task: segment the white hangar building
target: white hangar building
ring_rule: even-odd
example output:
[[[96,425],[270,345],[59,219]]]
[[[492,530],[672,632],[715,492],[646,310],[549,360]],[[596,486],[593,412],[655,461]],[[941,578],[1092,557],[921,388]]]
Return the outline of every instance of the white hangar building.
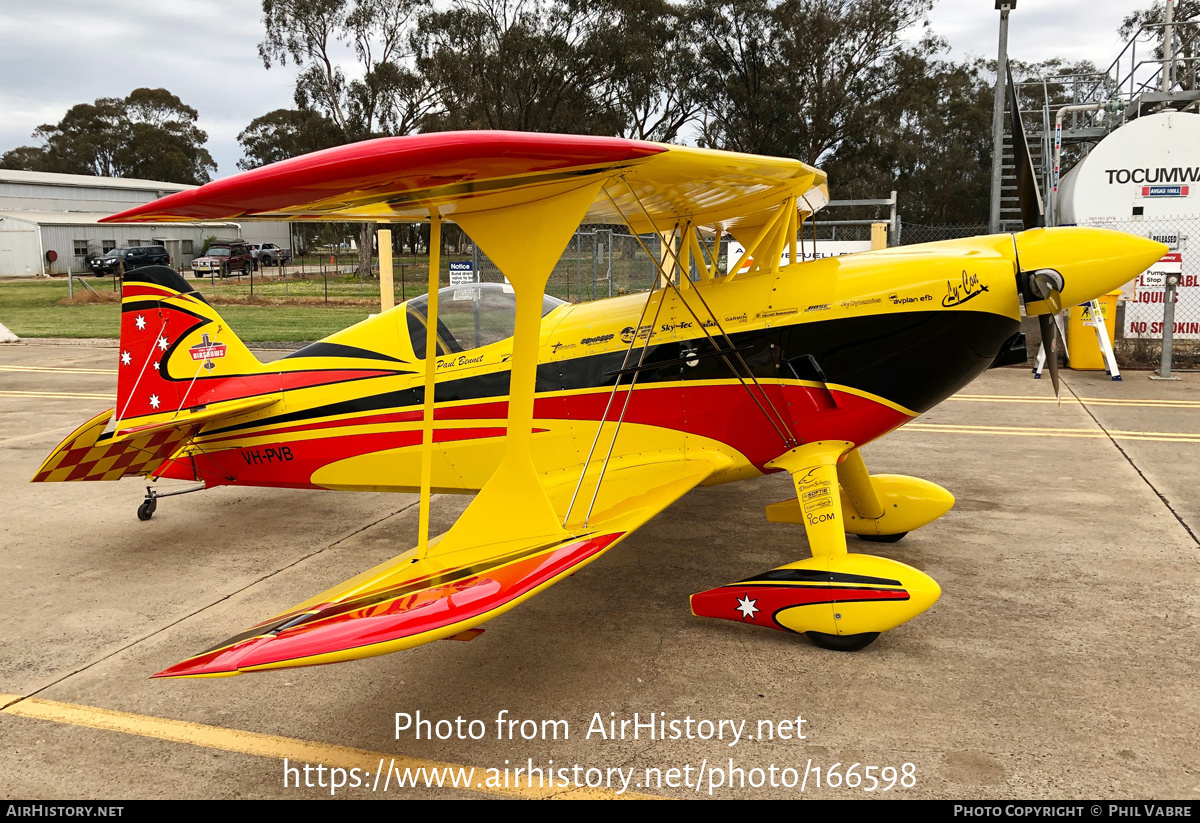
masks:
[[[252,243],[270,242],[290,248],[290,224],[283,222],[248,222],[166,223],[158,224],[138,223],[104,224],[98,221],[109,215],[195,186],[145,180],[9,170],[0,169],[0,276],[28,276],[86,271],[86,257],[124,246],[161,245],[167,248],[176,267],[185,269],[202,248],[206,238],[244,239]]]

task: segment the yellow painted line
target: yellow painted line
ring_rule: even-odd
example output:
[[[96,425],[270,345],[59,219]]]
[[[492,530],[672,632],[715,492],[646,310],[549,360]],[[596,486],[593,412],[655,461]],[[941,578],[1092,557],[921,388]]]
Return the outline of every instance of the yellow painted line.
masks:
[[[110,401],[115,401],[115,396],[110,393],[77,393],[10,390],[0,390],[0,397],[33,398],[56,399],[100,399]]]
[[[0,705],[4,714],[144,737],[266,758],[289,761],[289,765],[319,764],[369,772],[371,784],[382,763],[385,773],[380,775],[379,788],[385,785],[386,772],[389,768],[417,770],[471,769],[462,765],[222,727],[54,701],[34,697],[23,699],[18,695],[0,695]],[[477,793],[527,799],[664,799],[657,796],[593,788],[485,787],[481,785],[458,788]],[[474,782],[485,783],[487,769],[475,767]],[[394,773],[390,792],[411,791],[412,787],[396,790]],[[352,790],[347,788],[342,791],[371,791],[370,784]],[[375,791],[372,796],[387,797],[382,791]],[[452,788],[450,779],[446,778],[446,787]]]
[[[1076,404],[1081,401],[1086,404],[1110,406],[1121,406],[1155,408],[1200,408],[1200,400],[1163,400],[1083,397],[1078,400],[1069,395],[1062,398],[1063,404]],[[1014,395],[990,395],[958,394],[950,397],[948,400],[976,402],[1058,404],[1054,397]]]
[[[47,367],[25,366],[0,366],[0,372],[46,373],[75,374],[117,375],[117,369],[99,369],[76,367]]]
[[[922,423],[911,423],[903,426],[900,430],[961,434],[1056,437],[1075,438],[1107,439],[1111,436],[1118,439],[1148,441],[1192,443],[1200,443],[1200,433],[1152,432],[1113,430],[1106,432],[1093,428],[1068,428],[966,425]]]

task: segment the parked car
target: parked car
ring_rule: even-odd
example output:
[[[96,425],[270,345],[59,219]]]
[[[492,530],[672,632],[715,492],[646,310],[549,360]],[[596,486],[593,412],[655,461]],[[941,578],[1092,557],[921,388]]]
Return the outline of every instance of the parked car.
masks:
[[[260,246],[256,257],[258,261],[259,265],[277,265],[282,262],[286,263],[292,259],[292,253],[290,249],[281,247],[273,243],[265,243]]]
[[[170,255],[163,246],[151,245],[153,246],[125,247],[114,249],[90,260],[87,263],[88,269],[96,276],[118,273],[123,262],[125,272],[150,265],[170,265]]]
[[[195,277],[198,278],[215,274],[226,278],[236,271],[249,276],[255,264],[249,245],[241,241],[219,241],[211,244],[204,255],[192,260],[191,269]]]

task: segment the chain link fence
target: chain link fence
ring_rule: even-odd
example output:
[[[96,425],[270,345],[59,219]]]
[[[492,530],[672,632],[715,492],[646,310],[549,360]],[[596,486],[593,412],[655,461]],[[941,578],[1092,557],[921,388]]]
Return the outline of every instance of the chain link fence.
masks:
[[[1158,265],[1124,286],[1116,304],[1114,347],[1119,365],[1129,368],[1155,368],[1161,358],[1167,273],[1179,274],[1172,334],[1172,368],[1200,368],[1200,255],[1188,253],[1189,235],[1200,233],[1200,215],[1136,221],[1106,222],[1095,225],[1162,241],[1171,251]],[[297,302],[379,306],[380,290],[377,258],[373,258],[370,274],[359,274],[355,250],[345,250],[321,257],[256,268],[250,275],[192,277],[190,270],[181,272],[196,289],[216,303],[247,302],[256,303]],[[646,290],[654,284],[658,271],[654,261],[663,255],[661,238],[653,234],[638,237],[611,226],[583,226],[573,235],[548,280],[547,293],[570,302],[582,302]],[[395,255],[393,293],[397,303],[425,293],[428,279],[428,257],[424,255]],[[987,225],[903,223],[900,232],[900,246],[987,234]],[[467,245],[465,251],[442,254],[440,284],[450,285],[449,264],[469,262],[481,282],[504,282],[504,275],[486,255]],[[839,225],[819,220],[803,226],[804,240],[833,241],[870,240],[870,225]],[[726,240],[717,249],[721,271],[725,267]]]

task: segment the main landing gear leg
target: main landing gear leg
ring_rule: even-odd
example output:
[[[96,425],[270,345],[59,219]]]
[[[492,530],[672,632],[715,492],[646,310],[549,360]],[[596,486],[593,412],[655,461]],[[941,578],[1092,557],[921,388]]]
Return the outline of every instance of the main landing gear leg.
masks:
[[[146,495],[144,501],[137,507],[137,516],[140,521],[147,521],[151,519],[157,507],[157,499],[165,497],[175,496],[204,490],[206,486],[202,485],[196,487],[164,493],[158,493],[149,486],[146,487]]]
[[[770,628],[806,634],[818,647],[840,651],[855,651],[872,643],[882,633],[925,611],[941,595],[937,583],[919,570],[886,558],[847,552],[845,509],[861,506],[871,515],[888,506],[886,495],[877,494],[852,443],[845,441],[819,441],[797,447],[767,464],[770,468],[783,469],[792,475],[798,498],[779,505],[787,511],[781,521],[803,524],[814,556],[735,583],[691,596],[693,614],[753,623]],[[844,478],[841,464],[851,462]],[[842,499],[841,489],[846,489],[846,501]],[[885,519],[882,514],[872,524]]]
[[[849,441],[819,441],[798,447],[767,464],[770,468],[783,468],[792,474],[813,558],[845,556],[848,552],[839,484],[839,460],[862,459]],[[821,648],[838,651],[854,651],[864,648],[877,638],[881,632],[864,632],[846,635],[809,629],[806,634],[813,643]],[[835,603],[833,618],[836,626],[843,618]]]

